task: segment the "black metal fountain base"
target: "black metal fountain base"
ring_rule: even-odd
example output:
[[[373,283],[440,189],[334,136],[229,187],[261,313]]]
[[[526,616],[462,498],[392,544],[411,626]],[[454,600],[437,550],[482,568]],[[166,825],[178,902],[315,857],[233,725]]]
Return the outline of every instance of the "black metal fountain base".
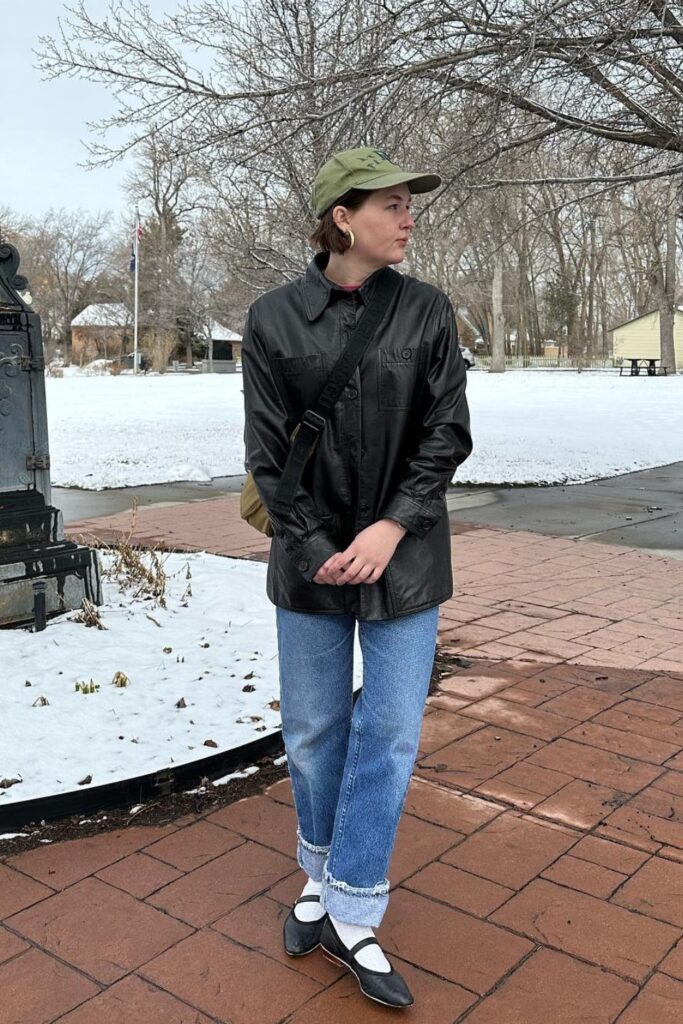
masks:
[[[102,602],[99,559],[95,550],[64,540],[62,511],[45,503],[43,495],[36,490],[0,493],[0,627],[34,623],[37,630],[43,628],[46,618],[81,607],[84,598],[99,606]]]
[[[96,551],[64,540],[62,513],[51,505],[50,464],[44,372],[44,358],[40,320],[26,298],[28,283],[18,272],[20,257],[16,248],[0,239],[0,627],[32,623],[36,631],[45,627],[47,617],[80,607],[85,598],[97,605],[102,603],[99,562]]]

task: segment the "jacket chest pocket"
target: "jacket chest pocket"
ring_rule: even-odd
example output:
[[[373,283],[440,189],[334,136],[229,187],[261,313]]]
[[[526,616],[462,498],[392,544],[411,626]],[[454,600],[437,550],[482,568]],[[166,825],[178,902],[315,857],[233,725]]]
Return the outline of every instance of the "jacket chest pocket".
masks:
[[[378,407],[383,410],[411,408],[415,388],[418,358],[418,346],[414,344],[405,344],[389,349],[379,349],[380,358],[378,380]]]
[[[298,418],[311,406],[321,391],[325,378],[326,361],[324,353],[310,353],[310,354],[292,357],[278,357],[271,359],[270,363],[275,383],[288,411]]]

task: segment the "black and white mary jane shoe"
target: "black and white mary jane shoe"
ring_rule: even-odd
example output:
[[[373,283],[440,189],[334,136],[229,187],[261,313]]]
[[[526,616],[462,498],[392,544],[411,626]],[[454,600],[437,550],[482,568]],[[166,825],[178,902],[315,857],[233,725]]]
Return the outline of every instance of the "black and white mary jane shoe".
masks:
[[[364,995],[382,1004],[393,1007],[404,1007],[414,1004],[414,999],[403,978],[392,964],[390,972],[381,972],[364,967],[357,961],[355,954],[362,948],[372,943],[380,944],[374,937],[364,938],[349,949],[344,945],[332,923],[326,914],[320,938],[320,945],[324,955],[332,962],[349,968],[354,974]]]
[[[285,951],[291,956],[300,956],[309,953],[318,947],[323,925],[327,918],[327,914],[316,920],[308,922],[299,920],[295,915],[294,909],[300,902],[313,901],[320,902],[320,897],[316,895],[306,895],[300,897],[295,903],[284,923],[283,931]]]

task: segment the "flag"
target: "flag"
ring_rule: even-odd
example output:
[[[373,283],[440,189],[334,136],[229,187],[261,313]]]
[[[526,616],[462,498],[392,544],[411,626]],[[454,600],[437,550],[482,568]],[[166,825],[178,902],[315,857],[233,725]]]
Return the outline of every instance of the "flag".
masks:
[[[138,254],[139,242],[141,238],[143,231],[140,221],[139,212],[136,210],[137,219],[137,223],[133,230],[133,239],[131,245],[131,254],[129,262],[129,270],[131,273],[135,273]]]

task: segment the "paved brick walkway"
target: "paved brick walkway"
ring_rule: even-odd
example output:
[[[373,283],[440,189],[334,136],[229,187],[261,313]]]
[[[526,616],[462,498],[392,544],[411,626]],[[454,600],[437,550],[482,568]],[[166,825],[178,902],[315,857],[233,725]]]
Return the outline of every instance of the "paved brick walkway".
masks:
[[[683,563],[627,549],[499,530],[457,527],[453,542],[456,595],[441,607],[440,643],[473,659],[446,679],[426,707],[420,750],[389,871],[393,891],[378,937],[413,989],[416,1002],[401,1018],[423,1024],[679,1024],[683,1018]],[[397,1014],[362,997],[352,976],[316,952],[293,961],[281,949],[281,924],[306,879],[295,861],[295,815],[288,778],[261,794],[164,828],[141,827],[29,851],[0,863],[0,1018],[4,1024],[209,1024],[308,1024],[386,1021]],[[269,544],[240,522],[236,497],[144,510],[138,514],[137,537],[245,557],[265,557]],[[111,537],[130,523],[130,515],[71,525],[69,532]]]

